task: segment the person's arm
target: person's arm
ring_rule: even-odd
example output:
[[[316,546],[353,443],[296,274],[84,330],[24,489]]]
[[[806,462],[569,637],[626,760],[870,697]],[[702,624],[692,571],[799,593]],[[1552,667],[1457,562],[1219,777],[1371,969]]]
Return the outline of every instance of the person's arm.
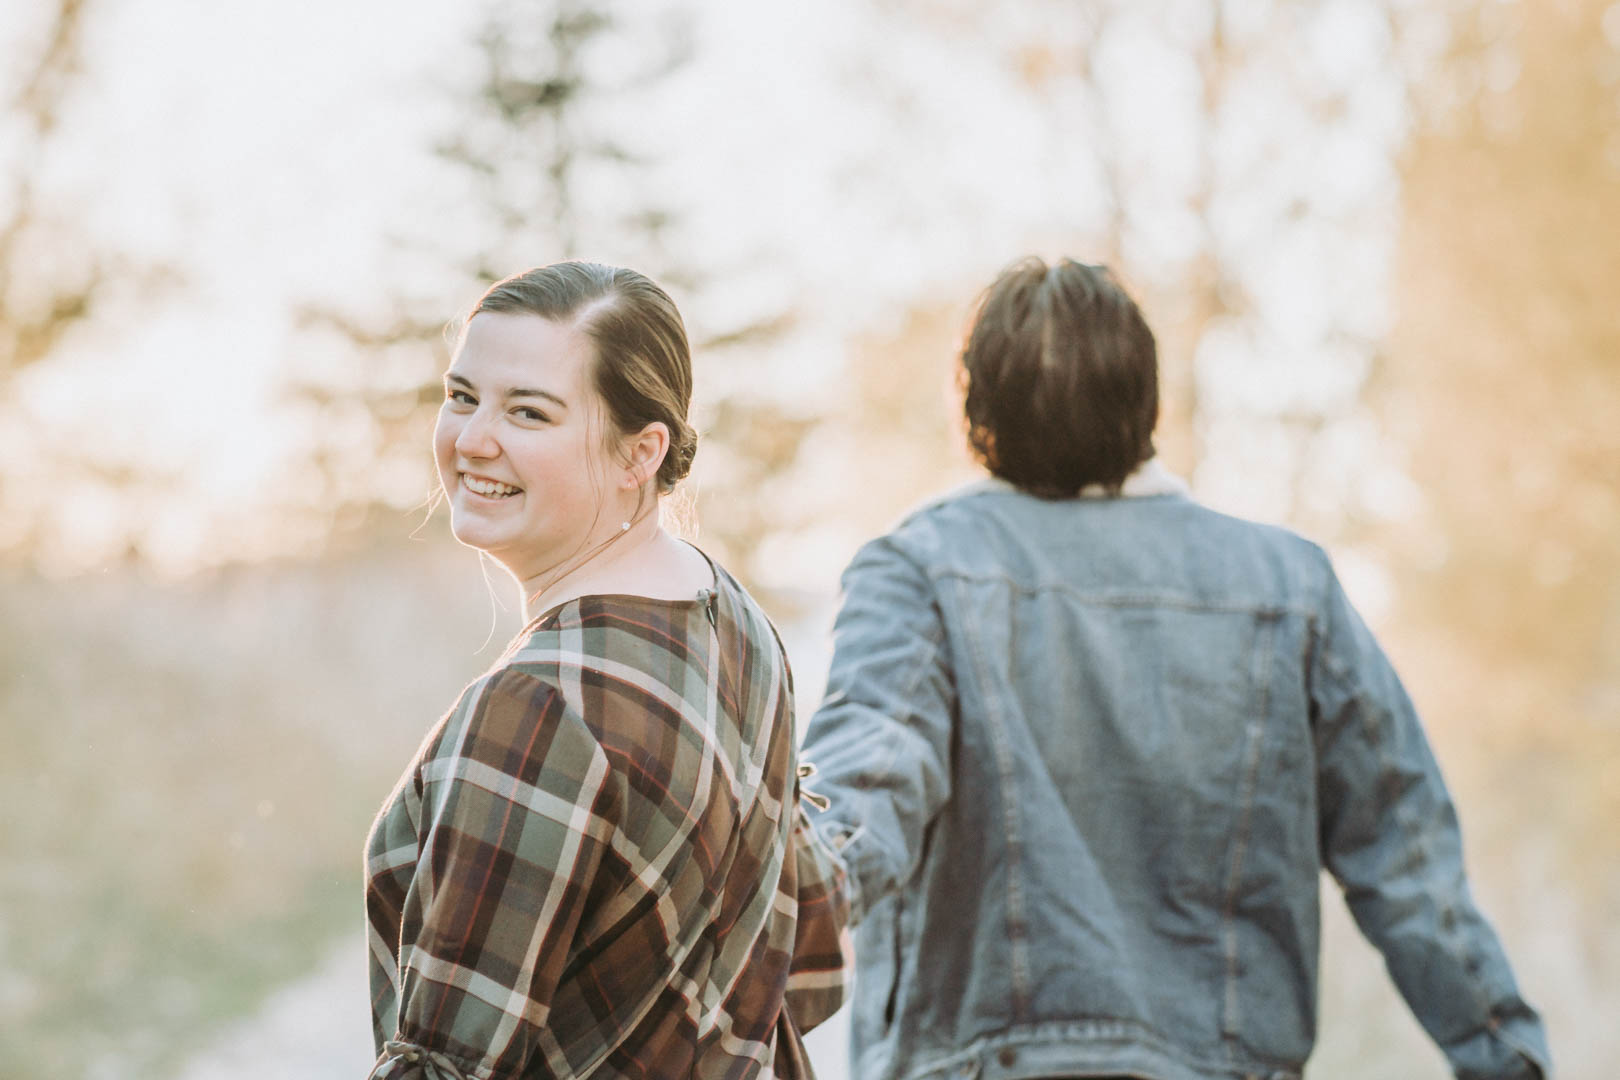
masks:
[[[1529,1080],[1549,1076],[1549,1054],[1541,1019],[1521,996],[1498,938],[1473,901],[1467,884],[1457,815],[1417,715],[1392,666],[1329,570],[1327,593],[1316,631],[1310,674],[1317,761],[1321,851],[1324,865],[1340,884],[1353,917],[1368,940],[1379,949],[1401,995],[1462,1080]]]
[[[421,765],[420,854],[405,906],[397,1029],[372,1067],[371,1080],[440,1080],[523,1075],[538,1058],[554,1076],[573,1072],[547,1028],[551,1004],[593,879],[615,832],[622,805],[621,785],[601,746],[555,688],[527,674],[505,670],[469,691],[446,725],[439,750]]]
[[[810,1031],[835,1013],[846,998],[853,965],[853,947],[848,931],[849,908],[846,870],[816,833],[802,804],[793,809],[789,856],[794,873],[797,914],[794,947],[787,984],[786,1007],[800,1033]],[[814,775],[814,768],[800,766],[799,776],[806,779]],[[805,794],[800,797],[819,806],[820,796]]]
[[[834,627],[834,648],[826,694],[809,727],[802,754],[820,770],[813,787],[832,804],[814,823],[849,868],[851,923],[858,922],[868,908],[903,885],[915,871],[921,856],[923,832],[950,795],[950,745],[957,700],[954,680],[944,650],[944,628],[932,584],[923,568],[886,536],[864,546],[843,574],[843,603]]]

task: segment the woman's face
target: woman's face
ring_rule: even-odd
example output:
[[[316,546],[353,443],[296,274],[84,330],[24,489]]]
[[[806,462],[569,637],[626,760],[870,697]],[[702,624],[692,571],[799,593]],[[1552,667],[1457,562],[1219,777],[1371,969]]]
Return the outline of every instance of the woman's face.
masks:
[[[453,533],[460,542],[489,553],[521,579],[537,576],[584,549],[600,533],[610,534],[618,528],[619,470],[613,467],[602,437],[606,421],[588,375],[594,349],[589,339],[572,326],[531,314],[484,312],[471,318],[461,346],[445,376],[445,399],[438,414],[433,443],[439,476],[451,508]]]

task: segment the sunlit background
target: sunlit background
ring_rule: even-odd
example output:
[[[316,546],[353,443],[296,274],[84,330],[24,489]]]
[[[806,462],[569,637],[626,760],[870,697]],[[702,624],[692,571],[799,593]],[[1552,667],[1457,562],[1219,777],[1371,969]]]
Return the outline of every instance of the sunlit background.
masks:
[[[512,590],[429,515],[428,433],[448,325],[491,277],[572,255],[649,270],[676,294],[696,344],[700,448],[682,527],[748,581],[788,637],[805,717],[819,695],[839,571],[855,547],[922,497],[971,474],[952,417],[951,364],[975,292],[1017,254],[1069,255],[1116,266],[1157,327],[1165,373],[1161,453],[1216,508],[1290,525],[1325,543],[1409,682],[1461,807],[1476,891],[1548,1022],[1562,1077],[1605,1080],[1620,1059],[1620,192],[1620,5],[1607,0],[833,0],[818,4],[517,0],[456,4],[295,0],[0,0],[0,1063],[7,1077],[254,1079],[362,1077],[370,1061],[358,855],[368,821],[426,729],[516,629]],[[1446,1071],[1330,895],[1322,1033],[1311,1080],[1434,1080]],[[814,1036],[823,1077],[846,1077],[843,1017]]]

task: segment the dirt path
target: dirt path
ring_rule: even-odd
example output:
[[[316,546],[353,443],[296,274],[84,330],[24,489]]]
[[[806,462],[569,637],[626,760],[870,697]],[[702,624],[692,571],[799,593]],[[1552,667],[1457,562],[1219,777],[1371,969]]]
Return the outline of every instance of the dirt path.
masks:
[[[359,936],[337,942],[315,972],[275,992],[255,1016],[229,1026],[180,1071],[179,1080],[363,1080],[372,1063],[364,941]],[[846,1080],[847,1015],[843,1011],[807,1039],[819,1080]]]
[[[313,973],[273,993],[256,1015],[227,1027],[178,1074],[178,1080],[319,1080],[363,1080],[373,1061],[363,939],[356,937],[338,941]]]

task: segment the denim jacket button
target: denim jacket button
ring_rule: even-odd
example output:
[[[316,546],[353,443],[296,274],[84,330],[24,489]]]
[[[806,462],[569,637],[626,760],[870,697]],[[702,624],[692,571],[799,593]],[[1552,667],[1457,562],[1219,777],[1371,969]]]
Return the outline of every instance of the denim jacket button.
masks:
[[[1002,1047],[997,1054],[997,1061],[1004,1067],[1011,1067],[1016,1063],[1018,1055],[1016,1049],[1012,1047]]]

